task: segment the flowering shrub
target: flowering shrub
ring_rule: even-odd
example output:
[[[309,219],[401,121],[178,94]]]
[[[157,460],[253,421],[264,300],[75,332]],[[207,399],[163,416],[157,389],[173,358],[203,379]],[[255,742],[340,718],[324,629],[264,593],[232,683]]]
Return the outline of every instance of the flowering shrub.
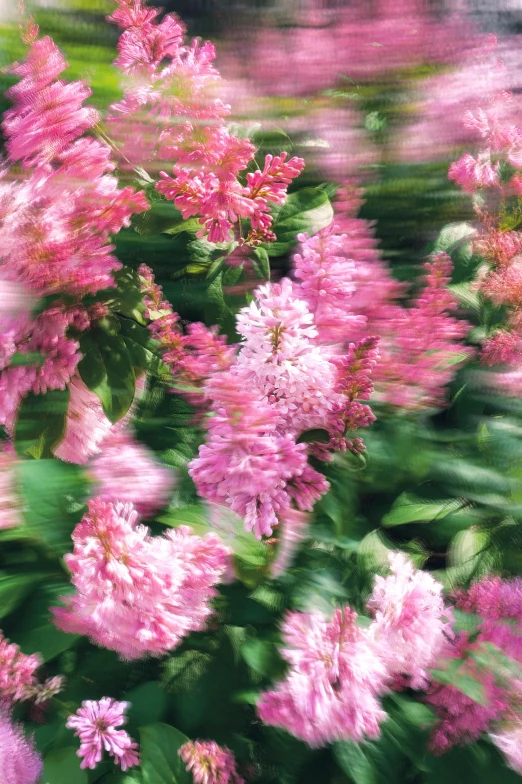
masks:
[[[102,117],[85,102],[91,94],[86,84],[59,79],[67,66],[57,46],[28,18],[22,27],[27,56],[10,69],[16,78],[3,124],[7,156],[0,183],[1,256],[0,261],[0,598],[0,779],[8,784],[96,783],[135,784],[345,781],[511,780],[522,771],[522,591],[520,581],[520,429],[508,415],[520,370],[519,211],[522,132],[497,111],[507,95],[463,118],[482,142],[475,158],[469,151],[451,166],[448,176],[472,196],[478,225],[446,225],[431,246],[417,292],[396,281],[378,251],[372,226],[359,215],[360,193],[353,185],[302,185],[303,162],[228,124],[212,44],[187,43],[181,20],[136,0],[118,0],[109,20],[121,29],[115,66],[125,78],[123,98]],[[161,235],[173,257],[169,280],[143,252],[148,238]],[[473,407],[467,427],[454,438],[451,419],[461,400]],[[136,244],[126,266],[117,257],[130,235]]]

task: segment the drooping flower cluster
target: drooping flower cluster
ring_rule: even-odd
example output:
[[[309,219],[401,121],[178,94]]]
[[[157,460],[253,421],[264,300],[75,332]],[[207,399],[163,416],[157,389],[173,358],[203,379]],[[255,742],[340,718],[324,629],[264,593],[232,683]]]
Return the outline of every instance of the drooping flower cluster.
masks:
[[[317,614],[291,613],[287,615],[282,628],[284,644],[281,654],[290,665],[290,670],[285,679],[273,690],[263,694],[258,705],[258,714],[265,723],[283,727],[315,748],[335,741],[344,740],[362,741],[364,737],[377,738],[380,732],[380,725],[386,717],[378,698],[386,691],[387,669],[378,652],[378,646],[356,622],[356,614],[348,608],[336,610],[331,622]]]
[[[178,753],[185,764],[187,770],[191,771],[195,784],[244,784],[243,779],[238,775],[235,758],[230,750],[220,746],[213,741],[201,741],[187,742],[179,749]]]
[[[11,719],[3,709],[0,714],[0,779],[3,784],[39,784],[43,766],[41,757],[34,747],[34,742],[26,738],[21,726],[13,723]]]
[[[18,701],[33,700],[38,704],[45,701],[54,695],[60,692],[63,687],[63,679],[59,676],[52,677],[43,683],[38,681],[37,670],[42,666],[42,660],[39,654],[25,655],[16,643],[10,643],[0,631],[0,702],[11,704]]]
[[[74,715],[68,717],[66,727],[75,730],[75,735],[80,738],[80,747],[77,753],[82,760],[80,768],[95,769],[97,765],[102,759],[104,748],[114,759],[114,763],[119,765],[123,771],[139,764],[138,745],[133,741],[125,730],[117,728],[126,722],[125,713],[129,706],[128,702],[120,702],[108,697],[104,697],[98,701],[86,700]]]
[[[175,648],[189,632],[203,629],[211,612],[210,601],[216,592],[214,587],[226,571],[229,553],[217,535],[211,534],[201,537],[192,534],[190,529],[183,526],[156,537],[151,536],[147,527],[138,524],[138,515],[132,504],[110,503],[95,497],[89,503],[89,510],[73,533],[74,551],[65,557],[77,593],[63,598],[64,607],[53,609],[55,623],[64,631],[88,636],[97,644],[116,651],[125,659],[138,659],[148,654],[160,656]]]
[[[270,204],[284,204],[287,186],[301,173],[304,163],[299,157],[286,160],[286,152],[276,156],[266,155],[264,169],[245,172],[254,160],[255,146],[247,139],[235,136],[227,129],[224,119],[231,109],[215,96],[221,79],[213,64],[215,49],[209,42],[202,45],[195,41],[191,46],[183,45],[184,29],[173,14],[166,14],[158,24],[159,9],[143,7],[141,0],[117,0],[118,9],[108,18],[123,29],[118,45],[119,54],[114,64],[132,79],[122,101],[112,106],[109,118],[112,133],[123,142],[126,155],[139,163],[165,160],[174,161],[173,176],[161,170],[156,188],[179,209],[184,219],[197,216],[202,227],[198,236],[207,235],[210,242],[225,242],[231,239],[231,229],[238,229],[238,240],[241,236],[239,220],[250,220],[246,243],[253,245],[273,239]]]

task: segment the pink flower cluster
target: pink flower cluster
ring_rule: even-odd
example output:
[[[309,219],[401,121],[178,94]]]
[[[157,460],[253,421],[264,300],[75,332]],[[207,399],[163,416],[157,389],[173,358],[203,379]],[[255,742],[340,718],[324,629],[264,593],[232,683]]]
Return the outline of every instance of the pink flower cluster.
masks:
[[[197,741],[185,743],[178,752],[186,766],[187,771],[191,771],[195,784],[244,784],[244,780],[238,775],[235,758],[230,750],[220,746],[213,741]]]
[[[432,685],[427,695],[428,702],[435,707],[439,719],[432,738],[432,748],[441,753],[457,743],[473,742],[485,732],[498,733],[501,739],[505,726],[509,727],[513,721],[518,722],[522,709],[522,679],[516,674],[518,665],[522,663],[522,635],[520,629],[520,621],[522,617],[522,602],[521,581],[517,578],[508,581],[493,576],[473,584],[468,591],[458,591],[456,595],[456,606],[466,612],[475,613],[483,619],[478,625],[478,632],[472,641],[468,633],[460,632],[453,641],[449,640],[443,658],[448,663],[461,661],[455,685]],[[463,676],[478,682],[483,694],[483,699],[480,703],[463,693],[458,687],[458,678]],[[507,666],[492,653],[491,666],[483,666],[477,657],[485,655],[489,648],[506,657],[511,664]]]
[[[34,742],[26,738],[21,726],[13,723],[3,709],[0,713],[0,779],[3,784],[39,784],[43,766],[42,760],[34,746]]]
[[[88,472],[94,483],[94,494],[105,501],[131,503],[140,514],[149,517],[166,504],[174,485],[174,477],[171,470],[157,461],[146,447],[134,440],[130,432],[114,428],[101,445],[101,452],[90,461]]]
[[[20,649],[18,645],[9,642],[0,631],[0,701],[11,704],[18,701],[33,700],[38,704],[45,701],[61,691],[63,687],[63,679],[58,675],[42,683],[38,681],[36,672],[42,664],[42,660],[39,654],[26,655]]]
[[[66,727],[75,730],[75,735],[80,738],[80,747],[77,753],[82,760],[80,768],[95,769],[102,758],[104,748],[114,759],[114,763],[119,765],[123,771],[139,764],[138,745],[133,741],[125,730],[116,728],[125,723],[125,712],[130,704],[126,702],[120,702],[108,697],[104,697],[98,701],[86,700],[74,715],[68,717]]]
[[[138,515],[131,504],[110,503],[96,497],[89,502],[89,510],[73,532],[74,552],[65,557],[77,593],[63,599],[65,607],[53,608],[55,624],[64,631],[88,636],[97,644],[116,651],[125,659],[138,659],[148,654],[160,656],[175,648],[189,632],[203,629],[211,611],[210,601],[216,593],[215,586],[227,570],[229,552],[217,535],[196,536],[184,525],[161,536],[152,537],[148,528],[138,524]]]
[[[249,219],[250,225],[246,239],[249,245],[272,239],[270,205],[285,202],[287,185],[303,170],[304,162],[299,157],[286,161],[286,152],[276,157],[267,155],[263,169],[245,173],[254,158],[255,148],[249,140],[232,135],[225,125],[224,117],[229,113],[229,107],[214,96],[219,86],[219,75],[213,65],[215,50],[210,43],[183,45],[184,29],[174,15],[168,14],[158,23],[159,9],[144,8],[140,0],[117,0],[118,9],[108,18],[124,30],[118,44],[119,55],[114,64],[134,81],[126,90],[122,101],[112,106],[109,118],[112,133],[123,142],[126,155],[141,162],[153,159],[175,161],[172,176],[161,170],[157,190],[174,203],[185,219],[197,216],[202,227],[198,236],[206,235],[211,243],[230,241],[232,227],[242,236],[239,221]],[[245,184],[238,178],[243,173]]]
[[[291,666],[288,675],[274,690],[263,694],[258,705],[258,713],[263,722],[282,727],[314,748],[339,740],[353,740],[359,743],[364,737],[375,738],[380,734],[379,726],[386,717],[378,698],[386,691],[387,673],[386,666],[379,655],[378,646],[356,622],[356,614],[348,608],[336,610],[332,620],[328,621],[320,615],[291,612],[287,615],[282,628],[284,647],[280,653]]]
[[[32,42],[25,60],[11,69],[21,80],[7,92],[14,106],[6,112],[3,126],[10,162],[22,164],[21,175],[14,178],[10,170],[3,168],[0,181],[0,226],[2,234],[1,288],[8,294],[11,289],[18,306],[15,313],[12,306],[0,320],[0,423],[12,432],[20,402],[27,393],[43,394],[48,390],[65,389],[73,377],[81,356],[78,342],[69,336],[70,330],[83,331],[101,314],[99,306],[88,310],[80,306],[81,296],[114,286],[113,272],[122,266],[113,255],[110,236],[129,224],[131,215],[149,208],[144,194],[129,187],[119,189],[117,180],[111,173],[110,148],[104,143],[83,134],[96,124],[98,117],[95,110],[82,104],[91,93],[82,82],[67,83],[57,78],[68,66],[53,41],[47,37],[34,41],[37,31],[34,27],[31,37]],[[35,318],[30,317],[30,306],[36,297],[53,297],[57,299]],[[24,355],[24,362],[12,362],[15,354]],[[59,299],[65,295],[68,305]]]
[[[214,415],[208,421],[209,436],[189,470],[200,495],[216,503],[222,503],[244,518],[246,528],[259,537],[271,534],[280,516],[295,505],[300,511],[309,511],[328,488],[328,482],[307,463],[308,447],[298,439],[307,430],[320,429],[326,431],[330,440],[327,448],[317,443],[313,445],[314,453],[325,460],[331,449],[350,449],[355,452],[364,448],[359,438],[346,439],[348,433],[371,423],[374,418],[369,408],[355,398],[367,399],[371,391],[369,374],[375,362],[375,340],[371,339],[348,347],[342,357],[342,345],[326,350],[321,344],[320,334],[306,300],[307,292],[301,297],[302,287],[285,278],[278,284],[265,284],[256,291],[254,300],[237,315],[237,329],[243,339],[235,362],[230,369],[211,378],[204,387]]]
[[[368,609],[374,614],[372,633],[382,646],[382,652],[389,652],[388,671],[394,678],[396,687],[405,684],[414,689],[424,689],[429,681],[429,671],[445,648],[448,634],[452,632],[449,611],[445,609],[442,584],[436,581],[427,571],[415,569],[411,561],[400,552],[390,556],[391,575],[387,577],[376,576],[372,594],[367,604]]]
[[[139,272],[142,291],[144,295],[145,315],[149,320],[149,327],[152,338],[156,341],[163,360],[169,369],[176,389],[183,394],[196,407],[202,406],[204,402],[202,394],[198,391],[204,381],[214,373],[228,369],[233,362],[234,348],[227,345],[225,337],[218,334],[217,327],[207,328],[204,324],[195,322],[188,324],[185,331],[180,323],[178,315],[174,313],[170,304],[164,300],[161,287],[155,283],[152,271],[144,265],[140,265]]]
[[[21,500],[18,493],[16,472],[17,468],[17,459],[8,447],[3,448],[0,441],[0,530],[18,526],[22,522],[21,509]]]
[[[431,669],[445,646],[448,615],[442,597],[442,587],[428,573],[416,570],[404,555],[397,553],[390,556],[391,575],[377,578],[367,606],[375,617],[368,627],[359,626],[356,622],[356,614],[347,607],[336,610],[331,622],[317,614],[288,613],[282,629],[284,647],[280,653],[291,666],[288,675],[275,689],[262,695],[258,707],[260,718],[267,723],[282,727],[312,746],[320,746],[339,740],[361,741],[364,737],[375,738],[380,734],[379,725],[386,717],[378,698],[392,688],[401,689],[405,684],[415,689],[426,687]]]

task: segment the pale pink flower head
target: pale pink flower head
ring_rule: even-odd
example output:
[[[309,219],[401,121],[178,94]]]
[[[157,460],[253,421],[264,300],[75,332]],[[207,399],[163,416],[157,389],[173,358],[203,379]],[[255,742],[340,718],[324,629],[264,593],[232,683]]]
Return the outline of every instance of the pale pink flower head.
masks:
[[[380,646],[391,676],[400,683],[404,680],[412,689],[424,688],[429,678],[429,671],[446,644],[446,634],[450,627],[442,593],[444,587],[425,571],[416,569],[410,559],[401,553],[390,554],[391,575],[387,577],[376,576],[372,594],[366,605],[375,615],[370,631]]]
[[[39,784],[43,766],[42,759],[36,750],[33,742],[25,737],[22,727],[13,723],[3,709],[0,712],[0,781],[4,784]]]
[[[101,452],[92,459],[89,466],[89,472],[96,485],[96,495],[108,501],[127,503],[132,503],[140,514],[150,516],[166,504],[174,485],[174,473],[166,466],[161,464],[145,446],[134,440],[130,433],[117,431],[111,434],[101,443]]]
[[[217,593],[215,586],[227,571],[230,553],[217,535],[196,536],[185,526],[168,531],[162,536],[151,536],[148,528],[138,524],[138,515],[132,504],[110,503],[97,498],[89,500],[89,509],[73,532],[74,553],[64,556],[77,592],[62,599],[65,606],[53,609],[55,624],[64,631],[89,636],[96,644],[115,651],[126,660],[142,658],[147,655],[162,656],[174,648],[192,631],[201,631],[212,612],[211,600]]]
[[[105,415],[99,398],[87,388],[79,376],[75,376],[69,385],[70,395],[70,400],[66,418],[66,426],[63,438],[54,451],[55,456],[62,460],[73,463],[82,464],[87,463],[90,457],[99,451],[101,443],[111,430],[112,424]]]
[[[286,678],[271,691],[262,694],[258,706],[258,714],[264,723],[284,728],[313,747],[320,747],[336,741],[349,740],[359,742],[366,737],[377,738],[380,733],[380,724],[386,717],[378,698],[386,691],[387,672],[376,645],[367,632],[356,624],[356,614],[348,608],[338,608],[330,622],[321,615],[292,612],[288,614],[282,628],[284,647],[280,653],[291,664]]]
[[[123,771],[139,764],[138,746],[130,737],[126,731],[116,728],[126,722],[125,713],[130,704],[126,702],[119,702],[107,696],[98,701],[85,700],[77,712],[67,719],[66,727],[75,730],[75,735],[80,738],[80,748],[77,753],[82,760],[80,768],[95,769],[102,758],[103,750],[107,751],[114,759],[114,763],[120,765]]]
[[[187,741],[179,750],[178,753],[186,765],[186,769],[192,773],[195,784],[244,784],[244,781],[237,772],[235,759],[231,751],[225,747],[221,747],[213,741],[197,741]]]
[[[452,163],[449,169],[448,177],[456,182],[464,191],[474,192],[480,189],[495,187],[499,186],[499,163],[492,163],[489,153],[483,151],[476,159],[466,153],[457,161]]]

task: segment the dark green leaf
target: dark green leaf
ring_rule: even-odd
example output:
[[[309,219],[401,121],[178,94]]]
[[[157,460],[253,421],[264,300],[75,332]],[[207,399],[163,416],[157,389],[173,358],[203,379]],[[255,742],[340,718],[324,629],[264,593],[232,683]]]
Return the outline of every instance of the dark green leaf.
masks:
[[[276,242],[269,244],[266,248],[269,256],[279,256],[288,251],[296,242],[296,235],[301,232],[312,233],[328,226],[333,218],[333,210],[327,195],[324,190],[317,188],[306,188],[289,195],[285,204],[278,214],[273,229],[277,237]]]
[[[334,744],[333,748],[335,757],[341,768],[355,784],[375,784],[377,780],[373,765],[360,746],[352,742],[339,742]]]
[[[42,580],[47,574],[43,573],[13,574],[0,573],[0,618],[4,617],[14,610],[27,595],[38,580]]]
[[[192,778],[178,754],[179,748],[188,741],[187,737],[170,725],[157,723],[140,728],[140,742],[141,767],[144,784],[191,784]]]
[[[52,750],[44,759],[44,765],[43,780],[44,784],[87,784],[88,780],[87,772],[79,767],[80,761],[73,747]]]
[[[59,654],[71,648],[79,638],[77,635],[68,634],[57,629],[52,620],[50,608],[60,605],[59,597],[71,592],[71,584],[64,581],[53,581],[41,586],[32,596],[25,601],[23,612],[14,618],[9,628],[9,636],[28,654],[39,652],[44,661],[49,661]]]
[[[154,681],[150,681],[141,684],[124,695],[123,699],[129,702],[131,706],[128,713],[129,719],[134,725],[142,726],[159,722],[162,718],[166,708],[167,702],[167,697],[165,692],[161,687],[160,683]]]
[[[70,397],[69,390],[52,390],[44,394],[36,395],[31,392],[22,400],[15,428],[14,440],[16,451],[21,455],[29,456],[38,460],[52,456],[52,452],[64,435],[66,423],[66,416]]]
[[[324,443],[329,443],[331,439],[328,431],[318,428],[303,432],[297,439],[297,443],[311,443],[315,442]]]
[[[117,422],[127,413],[133,400],[135,391],[135,377],[131,357],[125,341],[121,334],[117,334],[121,329],[119,320],[115,326],[112,321],[106,324],[102,323],[90,332],[82,334],[80,341],[83,357],[78,367],[82,379],[88,388],[99,397],[105,414],[111,422]]]

